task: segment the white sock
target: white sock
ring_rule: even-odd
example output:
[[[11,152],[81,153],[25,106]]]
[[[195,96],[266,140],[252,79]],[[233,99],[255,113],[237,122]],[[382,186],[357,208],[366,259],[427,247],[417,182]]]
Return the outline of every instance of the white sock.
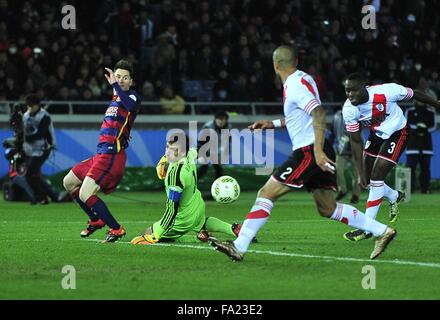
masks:
[[[395,203],[397,200],[398,196],[398,192],[395,190],[391,188],[385,183],[384,184],[384,196],[388,199],[390,203]]]
[[[233,242],[238,251],[242,252],[242,253],[246,252],[251,242],[259,230],[266,222],[268,220],[273,207],[273,202],[267,198],[258,197],[255,202],[254,206],[252,207],[245,220],[242,226],[238,238]]]
[[[372,233],[376,237],[381,235],[386,231],[387,226],[371,218],[359,211],[355,207],[345,204],[337,203],[337,207],[331,217],[331,219],[335,220],[340,221],[352,227],[363,230],[367,232]]]
[[[370,188],[369,195],[367,203],[367,208],[365,214],[369,217],[373,219],[375,219],[379,210],[381,204],[384,196],[385,191],[384,190],[384,181],[382,181],[370,180]]]

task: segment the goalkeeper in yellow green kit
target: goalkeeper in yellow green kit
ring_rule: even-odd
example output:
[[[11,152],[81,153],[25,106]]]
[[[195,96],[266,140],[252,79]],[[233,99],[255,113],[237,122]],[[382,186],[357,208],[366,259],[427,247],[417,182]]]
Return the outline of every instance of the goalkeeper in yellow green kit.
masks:
[[[157,242],[161,242],[172,241],[191,231],[198,233],[197,238],[202,241],[208,241],[209,236],[208,232],[220,232],[234,236],[238,236],[241,228],[240,224],[235,223],[231,225],[214,217],[205,217],[205,204],[200,192],[197,188],[197,170],[196,166],[197,150],[188,148],[188,137],[179,139],[174,139],[168,140],[166,146],[166,152],[159,162],[156,168],[159,179],[165,180],[165,186],[167,198],[165,212],[162,218],[149,227],[144,235],[138,236],[131,240],[131,244],[153,244]]]

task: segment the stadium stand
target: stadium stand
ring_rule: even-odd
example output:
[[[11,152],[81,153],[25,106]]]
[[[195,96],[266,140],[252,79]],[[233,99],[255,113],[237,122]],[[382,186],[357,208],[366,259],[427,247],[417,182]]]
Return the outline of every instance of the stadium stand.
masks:
[[[155,97],[159,97],[165,85],[172,85],[175,92],[188,101],[230,101],[238,98],[235,92],[238,85],[244,88],[238,92],[248,92],[243,98],[256,102],[271,102],[280,100],[279,90],[281,86],[271,68],[271,52],[278,44],[296,44],[300,51],[300,66],[315,77],[324,102],[340,102],[345,98],[340,81],[342,75],[357,71],[363,72],[374,82],[395,81],[414,88],[421,76],[425,77],[433,91],[440,96],[440,80],[436,64],[440,57],[438,34],[440,23],[440,3],[434,0],[418,1],[378,1],[377,30],[364,30],[361,26],[361,6],[371,2],[342,0],[322,1],[279,0],[253,1],[213,0],[199,2],[195,0],[181,1],[127,0],[69,1],[76,8],[77,30],[63,30],[59,22],[62,18],[61,6],[66,3],[52,0],[42,2],[34,0],[24,1],[0,0],[0,100],[17,100],[35,90],[41,100],[79,100],[83,101],[106,100],[112,91],[103,80],[103,70],[122,57],[127,57],[140,71],[134,76],[140,92],[144,81],[152,82]],[[68,113],[66,105],[51,107],[50,113]],[[214,92],[218,81],[223,83],[220,96]],[[221,80],[218,73],[224,69],[227,75]],[[99,107],[89,111],[100,113]]]

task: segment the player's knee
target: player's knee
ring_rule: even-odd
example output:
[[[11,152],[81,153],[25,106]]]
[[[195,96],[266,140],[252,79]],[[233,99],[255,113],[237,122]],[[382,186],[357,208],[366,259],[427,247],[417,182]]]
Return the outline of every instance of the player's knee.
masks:
[[[71,178],[70,174],[67,174],[63,179],[63,185],[66,191],[70,193],[74,190],[76,186],[74,182]]]
[[[79,191],[79,196],[80,200],[84,203],[88,202],[87,201],[92,195],[89,191],[82,187],[81,187]]]
[[[333,214],[336,208],[336,203],[330,204],[318,203],[317,206],[318,213],[323,217],[325,217],[330,218]]]
[[[265,186],[261,187],[263,188],[260,188],[257,194],[257,197],[260,197],[268,199],[273,201],[277,199],[277,195],[275,194],[273,190],[271,190]]]
[[[382,174],[378,172],[372,172],[372,173],[369,180],[379,181],[384,180],[384,178],[383,174]]]

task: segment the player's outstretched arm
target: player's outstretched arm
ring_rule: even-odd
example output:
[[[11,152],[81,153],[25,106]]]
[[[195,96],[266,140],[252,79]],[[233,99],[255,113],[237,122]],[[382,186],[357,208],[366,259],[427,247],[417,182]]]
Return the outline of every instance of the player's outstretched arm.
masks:
[[[258,129],[269,129],[280,128],[284,128],[286,127],[285,122],[285,118],[280,118],[282,119],[270,120],[259,120],[248,126],[248,128],[253,130]]]
[[[318,166],[323,170],[331,173],[335,173],[335,162],[328,158],[323,149],[324,145],[325,138],[326,124],[326,113],[323,107],[319,105],[312,110],[311,114],[313,121],[313,126],[315,137],[314,148],[315,160]]]
[[[110,75],[105,74],[105,76],[110,85],[113,87],[120,99],[121,99],[122,103],[127,110],[131,112],[135,110],[137,105],[137,99],[138,98],[133,95],[128,96],[126,92],[124,92],[117,82],[113,72],[114,71],[109,68],[105,68],[105,69],[109,74]]]
[[[435,100],[430,96],[418,90],[413,90],[413,99],[423,103],[426,104],[430,105],[434,107],[438,110],[440,110],[440,101],[437,101]]]

